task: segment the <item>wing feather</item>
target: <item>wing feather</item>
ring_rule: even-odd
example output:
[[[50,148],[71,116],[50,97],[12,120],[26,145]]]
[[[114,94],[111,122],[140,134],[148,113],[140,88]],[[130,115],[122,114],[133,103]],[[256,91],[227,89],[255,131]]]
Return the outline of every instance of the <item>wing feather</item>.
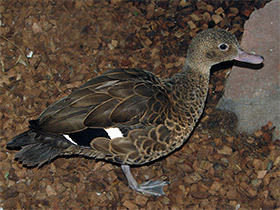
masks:
[[[82,130],[88,127],[110,127],[115,125],[139,122],[144,123],[154,123],[155,119],[160,119],[164,116],[159,116],[168,106],[168,97],[162,86],[162,82],[158,77],[147,71],[136,69],[114,69],[92,79],[70,94],[54,103],[45,110],[38,118],[41,128],[48,132],[57,133],[74,132]]]

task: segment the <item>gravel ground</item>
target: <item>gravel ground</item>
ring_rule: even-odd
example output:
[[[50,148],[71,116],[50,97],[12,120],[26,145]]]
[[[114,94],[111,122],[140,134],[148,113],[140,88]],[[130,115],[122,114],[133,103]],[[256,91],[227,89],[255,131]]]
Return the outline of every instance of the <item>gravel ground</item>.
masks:
[[[262,8],[267,1],[262,0],[242,1],[179,1],[122,1],[118,0],[104,1],[13,1],[0,0],[0,67],[0,120],[0,207],[5,210],[12,209],[175,209],[280,209],[280,140],[272,141],[272,133],[274,126],[269,122],[251,135],[235,132],[237,117],[232,113],[216,110],[215,106],[223,93],[224,81],[230,69],[231,64],[224,64],[215,67],[211,77],[209,95],[206,108],[203,116],[188,142],[182,148],[166,158],[146,166],[133,168],[132,172],[138,181],[149,179],[169,180],[171,184],[165,187],[166,195],[158,197],[141,195],[128,188],[126,180],[119,166],[82,157],[58,158],[40,168],[26,168],[14,160],[15,151],[8,150],[5,145],[9,139],[27,129],[28,120],[34,119],[51,103],[66,95],[89,79],[111,68],[120,67],[131,67],[147,69],[162,77],[169,77],[182,68],[189,42],[198,32],[209,27],[218,27],[227,29],[241,39],[244,23],[255,9]]]

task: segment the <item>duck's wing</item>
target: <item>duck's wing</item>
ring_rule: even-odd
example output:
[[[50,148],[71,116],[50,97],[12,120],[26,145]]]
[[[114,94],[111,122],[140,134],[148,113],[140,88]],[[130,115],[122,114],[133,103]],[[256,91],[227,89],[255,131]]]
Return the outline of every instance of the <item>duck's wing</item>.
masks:
[[[77,132],[89,128],[107,128],[119,125],[131,125],[139,123],[150,125],[155,123],[160,124],[164,119],[166,110],[168,109],[169,103],[168,95],[162,85],[162,81],[156,76],[148,71],[137,69],[113,69],[89,81],[69,95],[54,103],[47,108],[38,118],[38,123],[41,130],[52,133],[61,133],[61,134]]]
[[[60,155],[70,155],[75,154],[104,159],[117,163],[124,164],[142,164],[158,158],[172,150],[171,133],[164,123],[171,105],[165,87],[160,79],[148,71],[135,69],[114,69],[92,79],[76,90],[69,95],[50,105],[35,121],[30,121],[30,130],[15,137],[6,145],[11,148],[21,148],[16,157],[25,164],[29,166],[40,165]],[[112,138],[107,131],[110,127],[121,132],[121,135]]]

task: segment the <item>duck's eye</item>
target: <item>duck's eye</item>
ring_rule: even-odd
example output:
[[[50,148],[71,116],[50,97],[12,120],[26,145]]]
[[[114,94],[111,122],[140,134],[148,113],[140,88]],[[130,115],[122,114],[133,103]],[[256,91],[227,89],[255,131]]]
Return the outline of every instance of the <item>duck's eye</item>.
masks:
[[[219,45],[219,49],[223,51],[226,51],[227,50],[229,46],[227,44],[223,43]]]

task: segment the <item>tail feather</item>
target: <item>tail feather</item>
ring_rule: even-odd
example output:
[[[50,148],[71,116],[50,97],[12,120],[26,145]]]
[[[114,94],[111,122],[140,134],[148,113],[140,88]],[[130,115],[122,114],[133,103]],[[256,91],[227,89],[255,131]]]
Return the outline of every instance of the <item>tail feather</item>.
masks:
[[[20,148],[27,145],[33,144],[37,141],[35,141],[35,137],[31,137],[32,135],[30,131],[27,131],[15,137],[7,143],[7,147],[14,148],[14,149],[16,148]],[[33,133],[34,135],[36,134],[34,133]]]
[[[68,141],[61,135],[56,135],[35,131],[31,130],[25,132],[15,137],[7,143],[7,147],[12,149],[16,149],[21,148],[21,149],[15,156],[20,162],[21,160],[23,164],[27,166],[31,166],[41,165],[45,163],[62,154],[64,150],[66,150],[73,145]]]
[[[47,145],[43,144],[35,144],[33,145],[29,145],[22,148],[15,156],[15,157],[25,165],[28,166],[34,166],[38,165],[40,166],[46,162],[50,161],[61,153],[60,149],[48,147]]]

